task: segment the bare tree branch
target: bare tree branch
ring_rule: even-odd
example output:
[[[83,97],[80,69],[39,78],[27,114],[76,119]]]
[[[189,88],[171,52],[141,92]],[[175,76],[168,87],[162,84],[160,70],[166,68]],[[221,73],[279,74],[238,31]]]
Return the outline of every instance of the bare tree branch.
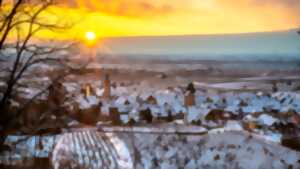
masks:
[[[47,29],[49,30],[56,29],[60,29],[64,28],[54,24],[45,24],[38,21],[38,16],[50,6],[52,1],[44,3],[43,3],[32,15],[25,11],[22,11],[31,17],[30,20],[28,28],[27,34],[22,42],[21,43],[23,44],[20,44],[20,40],[19,39],[16,45],[17,53],[13,68],[8,81],[7,80],[7,85],[8,87],[4,94],[4,95],[0,103],[0,107],[1,107],[6,104],[6,103],[9,99],[13,89],[13,87],[17,82],[19,79],[27,69],[28,68],[36,62],[32,62],[30,61],[34,58],[33,57],[38,55],[37,53],[31,56],[19,73],[18,73],[17,69],[18,70],[20,65],[22,56],[27,47],[29,40],[38,32],[43,29]],[[12,20],[7,27],[7,30],[12,30],[11,24]],[[20,37],[19,32],[18,34],[18,40]],[[14,14],[16,15],[16,10]],[[3,38],[4,39],[7,37]]]
[[[31,4],[28,5],[26,0],[17,0],[12,5],[9,11],[1,7],[3,1],[0,1],[0,9],[1,13],[0,20],[0,61],[7,62],[8,60],[9,64],[6,68],[1,68],[1,72],[3,71],[7,72],[7,77],[3,78],[6,80],[6,87],[0,99],[0,116],[1,114],[0,123],[0,147],[3,142],[3,136],[5,136],[5,130],[12,128],[14,124],[12,121],[20,116],[28,105],[34,101],[41,95],[48,91],[53,85],[53,83],[68,74],[72,72],[73,68],[68,66],[66,62],[66,58],[55,57],[53,54],[68,49],[69,46],[62,47],[50,46],[48,44],[38,43],[31,43],[32,39],[34,39],[36,34],[42,30],[53,31],[58,31],[71,28],[74,25],[68,25],[60,23],[58,21],[51,23],[46,20],[42,17],[44,12],[53,4],[53,0],[40,0],[41,4],[34,6]],[[67,71],[64,73],[59,75],[53,82],[34,97],[26,101],[26,103],[22,104],[20,109],[17,110],[16,114],[10,114],[5,111],[9,108],[9,103],[12,98],[18,95],[18,91],[17,88],[23,85],[21,79],[27,76],[26,72],[32,73],[30,68],[40,63],[51,63],[49,62],[61,64]],[[12,35],[17,36],[12,40],[7,38]],[[48,113],[54,110],[47,110]],[[60,106],[56,107],[60,109]]]
[[[11,23],[12,23],[15,16],[17,12],[17,10],[21,5],[23,1],[24,0],[18,0],[14,6],[13,7],[7,18],[5,19],[0,28],[0,32],[2,32],[4,30],[3,34],[0,40],[0,49],[4,48],[3,47],[3,45],[11,29],[10,30]]]

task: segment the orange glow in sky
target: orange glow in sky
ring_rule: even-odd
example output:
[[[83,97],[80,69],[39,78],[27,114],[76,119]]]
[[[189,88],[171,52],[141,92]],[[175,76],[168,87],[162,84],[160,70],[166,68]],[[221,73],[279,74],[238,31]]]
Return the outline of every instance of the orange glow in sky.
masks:
[[[54,36],[60,39],[82,39],[87,31],[92,30],[94,34],[90,33],[84,38],[93,39],[96,34],[97,38],[123,36],[155,36],[178,35],[201,34],[215,34],[234,33],[257,32],[283,30],[300,27],[300,0],[203,0],[150,0],[120,0],[116,1],[112,0],[61,0],[61,4],[50,9],[63,19],[77,23],[74,27],[66,33],[60,34],[53,34],[53,32],[44,32],[39,35],[42,37]],[[47,18],[51,18],[51,14],[47,14]]]

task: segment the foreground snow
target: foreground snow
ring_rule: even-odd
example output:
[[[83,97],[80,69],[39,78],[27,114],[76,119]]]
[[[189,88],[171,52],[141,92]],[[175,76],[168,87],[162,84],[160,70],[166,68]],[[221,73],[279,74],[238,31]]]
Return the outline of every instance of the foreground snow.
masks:
[[[297,168],[299,165],[300,153],[288,149],[264,140],[255,135],[240,131],[229,131],[221,133],[207,134],[204,135],[172,133],[174,134],[142,133],[101,133],[94,131],[83,131],[72,135],[68,134],[63,136],[54,150],[54,154],[52,160],[56,169],[58,169],[70,166],[74,168],[78,167],[83,168],[92,168],[102,167],[126,169],[132,168],[139,169],[153,169],[157,168],[168,169],[175,169],[182,168],[191,169],[204,168],[208,169],[225,168],[255,169],[259,168],[266,169],[279,169],[291,167]],[[77,148],[76,145],[82,145]]]
[[[41,157],[49,157],[52,153],[52,165],[57,169],[68,167],[74,168],[78,167],[91,168],[99,168],[99,166],[106,166],[111,167],[111,165],[126,169],[133,168],[137,169],[156,168],[172,169],[173,168],[186,168],[190,169],[203,168],[228,168],[255,169],[259,168],[266,169],[278,169],[287,168],[292,165],[295,168],[299,167],[300,153],[289,149],[282,146],[276,142],[276,135],[271,135],[267,136],[255,134],[244,131],[238,122],[234,121],[230,121],[222,128],[214,129],[209,131],[199,126],[192,126],[168,124],[155,126],[115,127],[106,127],[86,129],[78,129],[62,135],[48,136],[41,138],[41,146],[38,137],[32,137],[22,143],[17,143],[15,152],[18,152],[12,156],[1,156],[0,163],[23,164],[24,158]],[[12,143],[24,138],[20,136],[10,136],[6,142]],[[11,160],[20,160],[17,162],[11,163]]]
[[[258,137],[242,132],[226,132],[222,133],[218,133],[199,136],[201,135],[189,135],[185,136],[179,135],[136,135],[136,144],[141,154],[141,161],[137,166],[137,168],[162,168],[166,169],[173,168],[185,168],[189,169],[204,168],[208,169],[223,168],[230,168],[253,169],[261,168],[266,169],[279,169],[286,168],[290,165],[297,169],[299,165],[298,161],[300,157],[300,153],[294,152],[280,146],[266,142]],[[137,138],[143,137],[143,139],[139,139]]]

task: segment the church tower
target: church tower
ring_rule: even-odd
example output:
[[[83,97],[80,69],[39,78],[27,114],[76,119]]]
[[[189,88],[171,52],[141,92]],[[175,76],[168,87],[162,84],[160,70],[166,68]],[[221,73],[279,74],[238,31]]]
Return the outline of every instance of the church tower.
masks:
[[[104,98],[109,99],[111,96],[111,85],[110,78],[108,74],[107,75],[106,73],[105,78],[103,82],[104,91],[103,96]]]

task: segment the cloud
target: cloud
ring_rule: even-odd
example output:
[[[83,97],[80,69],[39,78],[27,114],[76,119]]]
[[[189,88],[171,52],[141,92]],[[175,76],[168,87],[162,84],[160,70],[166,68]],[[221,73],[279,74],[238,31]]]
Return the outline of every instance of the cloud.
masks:
[[[250,0],[253,2],[257,4],[278,4],[287,6],[291,7],[289,6],[299,5],[300,3],[300,1],[298,0]]]
[[[279,8],[282,10],[287,10],[284,12],[291,13],[296,13],[300,15],[300,0],[241,0],[237,2],[236,0],[217,0],[219,1],[223,4],[227,4],[233,6],[241,6],[256,9],[265,9],[263,8],[269,9],[273,8],[277,9]]]
[[[243,18],[245,24],[246,23],[253,22],[253,26],[260,26],[262,27],[278,29],[278,27],[294,27],[300,25],[300,0],[238,0],[240,1],[234,0],[213,0],[218,4],[219,8],[225,15],[229,15],[230,13],[234,16],[235,15]]]
[[[98,36],[108,37],[115,36],[140,36],[198,34],[238,33],[283,30],[300,27],[300,0],[207,0],[57,0],[68,7],[64,8],[57,6],[56,12],[60,9],[61,15],[76,21],[80,18],[80,23],[71,32],[67,37],[80,36],[86,31],[94,30]]]
[[[169,4],[161,3],[154,3],[147,0],[121,0],[115,1],[117,0],[69,0],[67,1],[59,0],[60,3],[76,8],[85,8],[91,11],[92,12],[100,12],[112,15],[123,16],[132,16],[136,17],[153,16],[167,14],[173,11],[173,6]]]
[[[284,17],[288,16],[290,18],[300,18],[300,0],[232,0],[171,0],[173,1],[167,0],[58,0],[58,1],[71,7],[78,8],[85,8],[93,12],[99,12],[115,16],[143,17],[160,17],[168,14],[172,14],[178,12],[188,13],[193,10],[198,10],[199,13],[203,12],[203,10],[210,10],[207,12],[215,12],[219,15],[223,15],[224,11],[232,13],[240,13],[251,12],[256,15],[262,12],[260,11],[279,12]]]
[[[253,5],[267,7],[265,6],[270,6],[281,7],[282,9],[286,9],[290,10],[290,13],[291,12],[300,12],[300,1],[298,0],[250,0],[250,1]],[[295,10],[296,11],[292,11],[291,10]],[[300,13],[297,13],[299,14],[300,14]]]

